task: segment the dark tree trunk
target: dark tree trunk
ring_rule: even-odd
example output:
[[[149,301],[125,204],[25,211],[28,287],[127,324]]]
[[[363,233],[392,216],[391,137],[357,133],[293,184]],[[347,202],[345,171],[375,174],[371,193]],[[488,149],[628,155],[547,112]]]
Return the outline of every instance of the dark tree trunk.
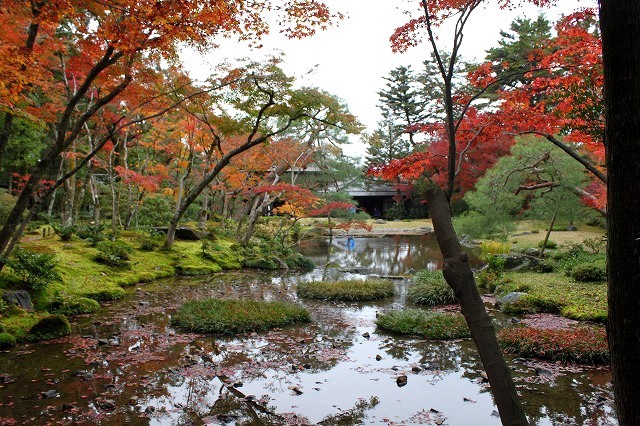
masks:
[[[606,158],[608,177],[608,251],[608,335],[613,375],[613,385],[619,425],[640,425],[640,370],[637,365],[640,348],[640,259],[640,222],[638,214],[640,210],[640,2],[636,0],[600,0],[600,23],[603,42]]]
[[[462,313],[468,324],[488,378],[495,401],[498,408],[503,425],[527,425],[528,423],[518,399],[517,393],[508,367],[504,359],[498,343],[493,325],[478,291],[473,274],[468,264],[468,256],[462,249],[452,224],[450,206],[445,191],[439,188],[433,188],[427,191],[427,197],[429,208],[429,213],[432,220],[436,237],[444,259],[443,274],[449,286],[453,289],[460,304]]]

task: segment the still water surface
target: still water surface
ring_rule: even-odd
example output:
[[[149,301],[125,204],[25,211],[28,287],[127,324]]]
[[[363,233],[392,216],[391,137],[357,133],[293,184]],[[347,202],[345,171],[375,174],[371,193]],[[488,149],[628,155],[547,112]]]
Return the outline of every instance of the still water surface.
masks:
[[[74,320],[75,336],[42,345],[26,345],[0,355],[0,424],[71,424],[142,424],[163,425],[214,424],[263,425],[295,424],[350,425],[362,424],[399,425],[437,424],[452,425],[500,425],[492,398],[482,377],[478,356],[471,341],[429,342],[422,339],[400,337],[377,332],[374,322],[377,312],[404,308],[407,281],[396,280],[397,297],[378,303],[331,303],[297,300],[296,282],[327,277],[377,275],[400,275],[412,269],[438,269],[442,260],[431,236],[394,236],[382,238],[357,238],[352,245],[345,239],[304,243],[301,250],[319,266],[310,273],[257,273],[253,271],[230,272],[203,277],[180,277],[162,280],[128,291],[126,298],[103,308],[98,315]],[[531,423],[538,425],[599,425],[616,424],[610,405],[609,371],[535,364],[509,359]],[[170,316],[182,301],[204,297],[237,297],[270,300],[288,300],[304,304],[313,314],[312,324],[231,338],[187,334],[170,326]],[[406,374],[407,384],[399,388],[396,379]]]

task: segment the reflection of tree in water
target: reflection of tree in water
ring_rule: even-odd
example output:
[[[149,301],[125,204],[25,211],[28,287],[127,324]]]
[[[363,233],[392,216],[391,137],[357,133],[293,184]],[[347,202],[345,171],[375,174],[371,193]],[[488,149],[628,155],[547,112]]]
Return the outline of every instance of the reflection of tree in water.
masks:
[[[412,268],[418,270],[425,268],[425,265],[430,265],[434,268],[442,262],[440,252],[432,236],[408,236],[396,235],[382,238],[374,237],[356,238],[354,250],[349,250],[343,242],[347,239],[338,237],[328,250],[328,243],[323,240],[308,242],[301,246],[302,253],[310,257],[318,266],[327,265],[341,267],[355,267],[370,268],[374,273],[400,275]],[[475,255],[470,257],[475,260]]]
[[[405,338],[398,336],[388,336],[383,341],[381,348],[389,355],[396,359],[406,361],[413,359],[418,359],[417,363],[423,367],[430,370],[448,372],[464,369],[466,377],[474,379],[480,376],[481,367],[477,353],[471,342],[467,341],[445,341],[441,342],[418,339]]]

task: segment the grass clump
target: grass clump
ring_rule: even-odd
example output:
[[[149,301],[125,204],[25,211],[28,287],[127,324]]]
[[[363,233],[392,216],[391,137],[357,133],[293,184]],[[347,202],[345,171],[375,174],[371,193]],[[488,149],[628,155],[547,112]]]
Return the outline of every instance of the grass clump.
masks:
[[[551,361],[572,362],[586,364],[609,364],[609,355],[605,329],[600,327],[584,327],[568,329],[540,329],[523,327],[521,328],[510,328],[501,330],[498,334],[498,338],[501,345],[506,351],[522,357],[545,359]]]
[[[71,334],[71,328],[68,319],[63,315],[58,314],[45,317],[36,323],[29,331],[31,339],[36,341],[53,339],[65,336]]]
[[[441,271],[422,270],[415,275],[414,282],[408,289],[408,300],[416,304],[431,306],[443,305],[448,304],[452,304],[457,302],[455,294],[446,282]]]
[[[448,313],[433,311],[427,311],[419,309],[406,309],[408,310],[397,311],[384,314],[376,320],[376,324],[380,329],[400,334],[415,335],[434,340],[442,340],[469,337],[470,333],[465,320],[461,314],[455,313]]]
[[[198,332],[231,335],[252,331],[261,331],[292,324],[310,321],[310,314],[306,309],[298,305],[282,302],[239,300],[206,299],[204,300],[195,300],[187,302],[180,307],[172,319],[172,323],[178,326],[194,332]]]
[[[393,282],[388,280],[374,279],[369,279],[365,281],[361,280],[318,281],[305,282],[298,284],[297,293],[300,297],[304,298],[320,300],[345,301],[368,301],[381,299],[392,296],[395,292]]]
[[[14,336],[6,332],[1,332],[0,335],[0,350],[5,350],[10,349],[16,346],[16,340]]]

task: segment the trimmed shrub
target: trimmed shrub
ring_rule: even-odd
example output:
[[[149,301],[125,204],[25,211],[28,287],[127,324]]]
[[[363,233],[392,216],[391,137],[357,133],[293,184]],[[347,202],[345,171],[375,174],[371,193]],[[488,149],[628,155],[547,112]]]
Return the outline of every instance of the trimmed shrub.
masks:
[[[16,346],[16,340],[14,336],[8,333],[4,332],[0,332],[0,350],[5,350],[10,349]]]
[[[20,276],[26,288],[36,293],[40,293],[52,282],[61,278],[56,269],[58,263],[54,254],[44,253],[38,253],[33,251],[20,248],[15,248],[12,258],[7,261],[7,265],[18,275]]]
[[[416,274],[413,279],[414,283],[408,288],[408,300],[417,304],[429,306],[435,306],[439,305],[452,304],[457,302],[455,294],[446,282],[441,271],[422,270]]]
[[[91,225],[89,224],[78,227],[77,232],[78,237],[85,240],[95,246],[96,244],[105,239],[103,232],[105,228],[103,225]]]
[[[96,257],[96,261],[115,267],[126,267],[130,266],[130,256],[133,252],[133,247],[125,242],[121,241],[101,241],[96,246],[98,253]]]
[[[501,345],[505,350],[518,356],[543,359],[553,361],[572,362],[590,364],[606,364],[610,361],[605,328],[583,327],[567,329],[540,329],[523,327],[521,328],[510,328],[501,330],[498,334],[498,338]]]
[[[307,282],[302,282],[298,284],[297,291],[298,296],[304,298],[320,300],[359,301],[365,301],[382,299],[393,295],[395,291],[393,282],[388,280],[374,279],[365,280],[315,281]]]
[[[77,229],[76,225],[63,226],[65,225],[53,223],[52,226],[55,233],[59,236],[62,241],[70,241]]]
[[[48,340],[66,336],[71,334],[71,328],[68,319],[63,315],[53,315],[43,318],[30,329],[29,332],[32,340]]]
[[[303,307],[291,303],[267,301],[235,300],[206,299],[189,301],[182,305],[172,318],[172,324],[196,332],[230,335],[253,331],[261,331],[293,324],[311,321],[310,313]]]
[[[573,278],[577,281],[584,282],[591,282],[606,281],[607,275],[606,268],[600,265],[596,264],[585,264],[579,264],[572,268],[570,273],[572,278]]]
[[[545,248],[550,249],[556,249],[558,245],[557,244],[557,243],[551,240],[548,240],[546,243]],[[544,244],[544,240],[538,242],[538,247],[542,248],[545,243]]]
[[[298,269],[311,270],[315,268],[314,262],[310,259],[300,254],[296,253],[292,255],[285,258],[285,261],[288,266],[293,269]]]
[[[433,311],[429,311],[418,309],[404,309],[406,310],[392,312],[384,314],[376,320],[376,324],[380,329],[401,334],[416,335],[434,340],[442,340],[469,337],[470,333],[465,320],[461,314],[457,313],[448,313]]]

